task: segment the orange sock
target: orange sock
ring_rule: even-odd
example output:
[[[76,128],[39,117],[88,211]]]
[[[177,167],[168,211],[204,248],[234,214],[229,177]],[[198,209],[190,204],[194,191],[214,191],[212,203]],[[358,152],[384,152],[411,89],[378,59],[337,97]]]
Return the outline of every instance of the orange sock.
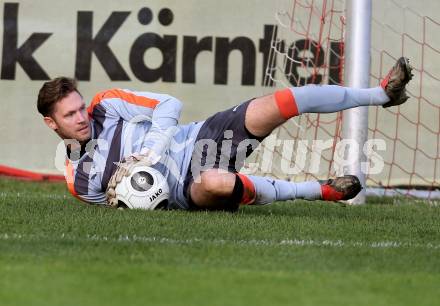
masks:
[[[243,185],[243,195],[240,201],[241,206],[242,205],[252,205],[255,200],[256,196],[256,192],[255,187],[253,183],[246,175],[238,173],[236,173],[237,177],[239,178]]]
[[[288,88],[274,92],[275,100],[279,109],[280,113],[281,116],[286,119],[286,120],[298,115],[299,113],[296,101],[292,91]]]

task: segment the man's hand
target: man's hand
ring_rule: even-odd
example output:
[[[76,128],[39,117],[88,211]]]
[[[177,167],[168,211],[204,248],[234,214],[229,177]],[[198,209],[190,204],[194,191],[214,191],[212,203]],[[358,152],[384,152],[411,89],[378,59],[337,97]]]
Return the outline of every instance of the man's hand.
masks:
[[[132,168],[139,166],[151,166],[157,163],[161,158],[160,156],[156,154],[153,150],[149,149],[144,149],[139,153],[135,153],[123,159],[122,161],[118,163],[118,166],[115,172],[110,179],[107,187],[106,194],[107,203],[111,206],[116,208],[118,205],[118,200],[116,199],[116,195],[115,188],[121,181],[124,176],[129,176],[132,172]]]

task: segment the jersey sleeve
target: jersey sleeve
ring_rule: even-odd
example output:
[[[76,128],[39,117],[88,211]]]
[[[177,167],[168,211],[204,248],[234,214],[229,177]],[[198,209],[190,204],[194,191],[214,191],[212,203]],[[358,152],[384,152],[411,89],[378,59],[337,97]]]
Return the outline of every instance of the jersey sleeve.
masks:
[[[151,121],[151,127],[144,141],[144,146],[152,149],[159,155],[161,155],[169,142],[171,137],[180,117],[182,107],[182,103],[177,99],[169,95],[147,92],[143,92],[118,89],[113,89],[101,92],[96,95],[88,109],[90,117],[97,106],[101,107],[105,113],[105,117],[121,118],[128,122]]]
[[[164,101],[158,105],[152,115],[152,125],[149,131],[144,140],[144,147],[151,149],[159,155],[162,155],[175,131],[181,113],[182,105],[180,101],[174,98],[171,98],[165,101]]]
[[[68,191],[76,198],[80,200],[89,204],[106,204],[106,197],[105,192],[98,192],[90,193],[88,187],[86,193],[83,187],[83,192],[79,193],[75,187],[75,179],[82,179],[83,182],[87,182],[87,186],[89,183],[90,185],[88,173],[87,174],[83,173],[81,177],[77,177],[77,171],[70,160],[66,157],[65,166],[65,173],[64,173],[66,181]]]

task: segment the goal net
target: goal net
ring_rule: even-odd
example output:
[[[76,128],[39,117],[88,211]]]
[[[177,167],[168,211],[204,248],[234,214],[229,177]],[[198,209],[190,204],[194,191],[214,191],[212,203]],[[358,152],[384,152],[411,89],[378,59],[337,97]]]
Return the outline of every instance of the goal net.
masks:
[[[414,68],[414,77],[408,88],[410,100],[402,106],[384,109],[380,107],[369,107],[368,139],[381,139],[383,145],[373,146],[373,153],[369,153],[369,163],[381,169],[367,174],[368,194],[389,195],[403,194],[433,198],[439,197],[440,181],[440,96],[438,92],[440,85],[440,34],[440,23],[433,18],[421,14],[411,7],[405,7],[392,0],[373,2],[373,7],[370,86],[377,86],[400,56],[409,57]],[[288,86],[302,86],[308,84],[344,84],[344,66],[345,2],[336,0],[277,0],[276,16],[277,25],[273,30],[270,56],[266,66],[265,83],[268,92]],[[251,158],[248,165],[258,165],[260,173],[276,177],[298,181],[310,179],[321,179],[340,175],[341,157],[338,152],[338,145],[341,141],[342,120],[343,112],[332,114],[305,114],[290,120],[269,137]]]

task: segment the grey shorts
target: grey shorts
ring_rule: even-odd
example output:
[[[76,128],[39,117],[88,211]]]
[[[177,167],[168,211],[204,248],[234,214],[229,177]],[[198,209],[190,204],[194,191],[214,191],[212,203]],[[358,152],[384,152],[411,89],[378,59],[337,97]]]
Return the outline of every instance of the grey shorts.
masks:
[[[222,169],[234,173],[238,172],[242,167],[246,158],[255,150],[264,137],[258,137],[251,134],[245,127],[245,117],[246,111],[253,98],[243,103],[224,111],[215,114],[207,119],[203,124],[197,136],[189,168],[185,180],[184,189],[188,195],[188,188],[193,180],[194,175],[192,170],[196,169],[204,171],[211,169]]]

